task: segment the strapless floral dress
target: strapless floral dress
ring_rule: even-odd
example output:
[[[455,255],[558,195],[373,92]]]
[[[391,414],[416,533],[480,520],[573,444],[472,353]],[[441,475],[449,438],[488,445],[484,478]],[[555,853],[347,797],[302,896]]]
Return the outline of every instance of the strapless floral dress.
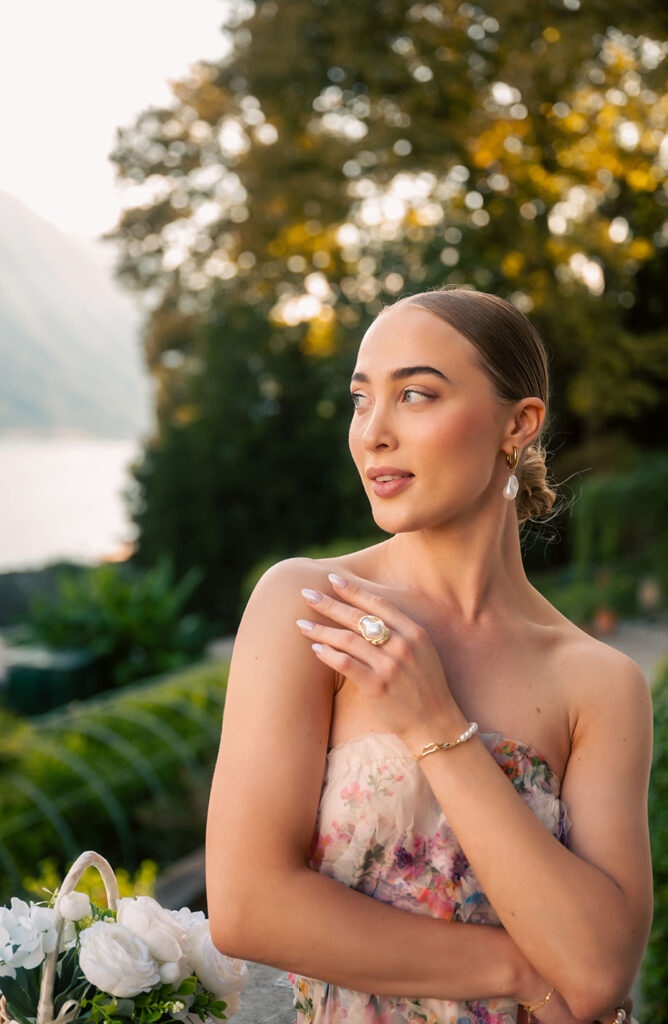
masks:
[[[328,751],[317,818],[310,853],[309,866],[353,888],[403,909],[451,921],[497,925],[501,923],[479,884],[420,767],[404,743],[392,732],[377,732],[338,744]],[[518,1003],[506,997],[459,1002],[428,998],[378,996],[339,987],[289,972],[296,1013],[295,1024],[463,1024],[517,1024]],[[560,796],[560,781],[543,757],[529,745],[496,733],[477,733],[522,798],[541,821],[566,847],[571,822]]]

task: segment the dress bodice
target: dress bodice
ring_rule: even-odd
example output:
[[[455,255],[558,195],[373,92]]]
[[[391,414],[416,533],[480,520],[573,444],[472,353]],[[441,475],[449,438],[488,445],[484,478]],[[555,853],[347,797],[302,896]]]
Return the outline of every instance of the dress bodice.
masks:
[[[499,918],[485,895],[418,762],[395,733],[378,731],[338,744],[328,750],[317,817],[310,850],[310,867],[366,894],[403,909],[452,921],[499,925]],[[428,998],[376,996],[338,987],[290,973],[298,1024],[402,1024],[419,1021],[425,1024],[467,1024],[483,1020],[488,1024],[516,1024],[518,1004],[507,998],[457,1002]],[[497,732],[477,733],[523,800],[560,842],[567,846],[571,822],[560,796],[560,781],[546,760],[531,746]]]

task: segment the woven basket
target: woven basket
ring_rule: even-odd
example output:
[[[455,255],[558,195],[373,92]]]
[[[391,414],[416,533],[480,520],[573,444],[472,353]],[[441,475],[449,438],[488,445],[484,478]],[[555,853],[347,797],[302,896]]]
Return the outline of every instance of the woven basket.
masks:
[[[98,870],[105,887],[108,908],[116,912],[118,901],[118,884],[113,870],[106,859],[94,851],[86,851],[79,856],[64,879],[55,903],[57,940],[53,952],[47,955],[43,964],[39,999],[35,1024],[69,1024],[78,1015],[79,1003],[75,1000],[69,1000],[64,1003],[55,1019],[53,1017],[53,1002],[57,960],[64,922],[60,909],[61,900],[75,889],[85,871],[90,867],[94,867]],[[0,1017],[9,1024],[6,1013],[0,1006]]]

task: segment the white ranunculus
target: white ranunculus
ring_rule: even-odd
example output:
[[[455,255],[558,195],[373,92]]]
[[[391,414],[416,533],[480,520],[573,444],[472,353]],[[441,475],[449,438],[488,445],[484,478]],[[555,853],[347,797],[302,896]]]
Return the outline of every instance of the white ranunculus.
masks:
[[[39,906],[13,897],[10,907],[0,907],[0,977],[5,976],[15,978],[17,967],[30,969],[40,965],[48,953],[54,950],[57,939],[55,911],[51,908]]]
[[[102,920],[97,921],[81,932],[79,961],[81,969],[89,982],[105,993],[121,998],[131,998],[142,992],[148,991],[161,981],[158,966],[145,942],[119,923]]]
[[[91,907],[90,900],[87,894],[77,891],[73,891],[60,898],[58,905],[59,910],[64,919],[71,921],[77,921],[87,917],[91,916]]]
[[[193,924],[197,922],[205,921],[207,916],[201,911],[192,911],[187,907],[183,907],[179,910],[172,910],[171,914],[188,933]]]
[[[248,967],[244,960],[229,957],[219,951],[213,944],[210,933],[209,922],[205,919],[193,922],[188,933],[188,953],[194,972],[204,988],[219,998],[223,998],[228,1001],[228,996],[244,988],[248,975]]]
[[[118,902],[117,921],[146,943],[155,959],[162,962],[179,962],[186,953],[187,941],[187,931],[172,914],[151,897],[140,896],[135,898],[123,898]]]

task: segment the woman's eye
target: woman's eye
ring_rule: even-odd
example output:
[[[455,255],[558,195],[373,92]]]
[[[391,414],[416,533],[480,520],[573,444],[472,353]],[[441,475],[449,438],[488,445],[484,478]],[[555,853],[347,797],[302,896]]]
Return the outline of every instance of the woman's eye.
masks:
[[[360,403],[357,399],[361,400],[364,396],[360,393],[351,393],[352,402],[355,408],[359,407]]]
[[[415,404],[415,400],[408,400],[407,396],[411,395],[418,396],[418,399],[429,399],[433,397],[426,394],[413,389],[407,389],[404,391],[404,395],[409,404]]]

